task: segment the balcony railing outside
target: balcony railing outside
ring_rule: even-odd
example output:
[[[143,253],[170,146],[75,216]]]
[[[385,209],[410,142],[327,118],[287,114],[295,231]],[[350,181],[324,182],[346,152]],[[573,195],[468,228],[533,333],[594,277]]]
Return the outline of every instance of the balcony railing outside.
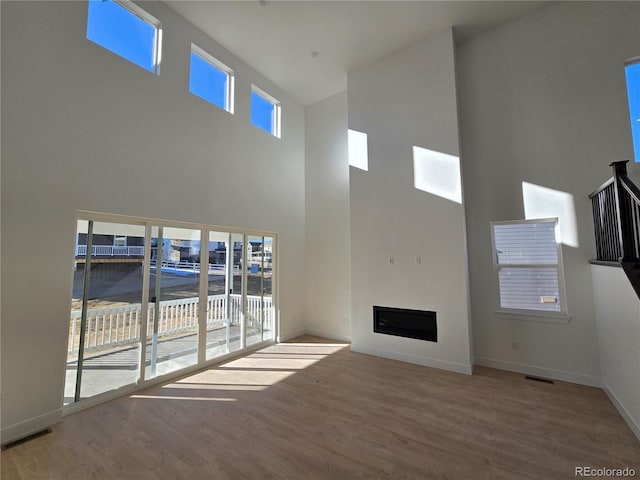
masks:
[[[135,344],[139,339],[139,329],[142,306],[140,303],[88,310],[85,352],[89,352],[116,347]],[[158,338],[196,332],[198,325],[198,317],[199,297],[193,297],[179,300],[161,301],[158,325]],[[273,319],[272,297],[247,296],[247,328],[261,328],[272,331]],[[212,295],[207,298],[206,330],[226,327],[227,299],[226,295]],[[68,352],[71,354],[78,353],[81,321],[81,310],[71,311]],[[242,318],[242,296],[230,294],[231,326],[239,326]],[[148,322],[147,337],[153,334],[154,303],[149,303],[147,316]]]
[[[129,256],[144,257],[144,246],[121,246],[99,245],[92,245],[92,256]],[[76,257],[82,257],[86,256],[87,250],[87,245],[76,245]]]

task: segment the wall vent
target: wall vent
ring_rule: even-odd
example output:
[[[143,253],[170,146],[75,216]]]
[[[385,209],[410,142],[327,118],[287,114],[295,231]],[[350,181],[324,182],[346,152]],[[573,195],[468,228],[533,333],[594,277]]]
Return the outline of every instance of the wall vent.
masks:
[[[551,384],[555,384],[553,380],[535,376],[527,375],[524,378],[528,380]]]

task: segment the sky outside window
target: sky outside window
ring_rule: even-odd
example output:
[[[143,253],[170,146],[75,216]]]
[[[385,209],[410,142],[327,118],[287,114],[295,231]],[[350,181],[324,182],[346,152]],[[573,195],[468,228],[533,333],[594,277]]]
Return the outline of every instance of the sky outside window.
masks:
[[[275,135],[275,128],[274,121],[275,117],[274,113],[275,107],[273,103],[266,99],[256,92],[252,90],[251,99],[251,123],[260,128],[273,135]]]
[[[625,68],[626,75],[629,107],[631,125],[631,131],[633,140],[635,161],[640,163],[640,62],[629,65]]]
[[[151,24],[120,4],[112,0],[89,0],[88,5],[87,38],[105,48],[151,72],[156,72],[156,39],[157,27]]]
[[[190,78],[189,91],[194,94],[220,108],[229,111],[227,98],[229,75],[225,72],[216,67],[196,53],[192,51],[191,56]]]

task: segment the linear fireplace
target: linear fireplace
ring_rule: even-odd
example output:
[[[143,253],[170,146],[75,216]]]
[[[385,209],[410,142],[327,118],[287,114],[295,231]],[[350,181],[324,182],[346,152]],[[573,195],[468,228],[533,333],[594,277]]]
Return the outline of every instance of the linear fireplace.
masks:
[[[373,314],[374,332],[378,333],[437,342],[437,333],[436,312],[378,306],[373,306]]]

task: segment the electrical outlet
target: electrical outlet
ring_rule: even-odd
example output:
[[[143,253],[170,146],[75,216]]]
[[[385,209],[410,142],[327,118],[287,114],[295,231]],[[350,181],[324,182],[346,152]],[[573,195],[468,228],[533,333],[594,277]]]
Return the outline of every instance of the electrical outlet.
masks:
[[[392,264],[393,266],[394,262],[394,257],[389,257],[389,264]]]
[[[519,343],[516,341],[512,341],[511,346],[512,350],[518,350],[519,348]]]
[[[415,259],[415,263],[418,265],[422,264],[421,263],[421,258],[420,256],[416,256]]]

